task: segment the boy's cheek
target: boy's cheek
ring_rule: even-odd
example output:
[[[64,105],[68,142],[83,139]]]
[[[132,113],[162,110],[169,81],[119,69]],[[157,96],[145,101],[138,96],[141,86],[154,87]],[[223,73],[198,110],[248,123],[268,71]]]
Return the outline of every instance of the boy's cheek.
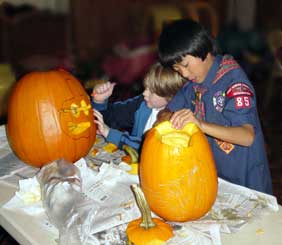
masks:
[[[150,105],[149,101],[145,100],[146,105],[150,108],[151,108],[151,103]]]

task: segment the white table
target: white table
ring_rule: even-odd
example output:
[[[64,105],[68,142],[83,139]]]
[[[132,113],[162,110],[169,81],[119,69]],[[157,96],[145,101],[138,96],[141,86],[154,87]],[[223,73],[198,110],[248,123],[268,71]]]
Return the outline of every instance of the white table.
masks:
[[[16,181],[0,180],[0,225],[13,237],[21,244],[25,244],[29,245],[33,244],[48,245],[57,244],[56,240],[57,236],[45,229],[41,224],[40,226],[37,217],[28,215],[22,212],[9,210],[2,208],[2,205],[12,198],[17,190],[17,180],[21,178],[15,175],[10,178]],[[263,245],[268,244],[275,245],[282,244],[281,238],[282,228],[282,208],[280,205],[278,213],[269,211],[269,214],[260,216],[259,218],[254,218],[237,233],[229,234],[221,234],[221,240],[223,245],[242,244],[250,245],[248,244]],[[4,133],[2,127],[0,127],[0,140],[5,143],[5,137],[3,138]],[[7,152],[11,150],[7,148]]]
[[[18,243],[23,244],[29,245],[33,244],[48,245],[57,244],[53,237],[49,235],[46,231],[37,228],[36,217],[29,216],[23,213],[15,212],[5,209],[0,208],[0,224]],[[0,181],[0,204],[2,205],[8,201],[15,194],[16,188],[6,184]]]
[[[238,233],[230,234],[222,234],[222,244],[229,244],[227,245],[238,244],[242,245],[244,244],[248,245],[252,244],[261,245],[269,244],[274,245],[282,244],[281,238],[282,228],[282,207],[280,206],[279,212],[274,212],[252,221],[242,228]],[[37,224],[36,217],[26,215],[26,214],[0,208],[0,225],[21,244],[33,244],[48,245],[57,244],[52,234],[48,234],[45,230],[39,229]],[[16,188],[6,184],[4,182],[0,182],[0,203],[1,205],[8,201],[14,194],[16,190]],[[257,231],[264,231],[262,233]]]

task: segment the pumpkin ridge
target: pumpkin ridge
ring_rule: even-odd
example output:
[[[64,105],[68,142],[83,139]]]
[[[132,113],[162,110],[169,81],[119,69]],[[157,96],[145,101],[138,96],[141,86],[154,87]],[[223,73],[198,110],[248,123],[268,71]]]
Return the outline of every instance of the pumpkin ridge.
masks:
[[[208,178],[212,177],[210,176],[208,176],[210,171],[209,166],[210,165],[205,166],[205,164],[203,160],[199,158],[199,154],[195,154],[197,161],[200,165],[199,169],[200,168],[202,168],[207,167],[208,169],[209,170],[205,171],[205,177],[204,175],[201,179],[201,186],[199,182],[198,185],[200,185],[195,188],[200,189],[201,189],[202,193],[203,191],[203,196],[209,196],[209,192],[208,188],[206,188],[208,183],[206,183],[205,179]],[[201,198],[200,200],[200,195],[197,196],[197,201],[194,203],[199,203],[203,204],[200,206],[196,206],[198,209],[198,211],[203,210],[208,211],[208,209],[209,203],[205,205],[205,202],[202,202]],[[205,143],[207,143],[206,141]],[[204,184],[203,182],[204,180]]]
[[[26,106],[23,106],[24,111],[25,112],[21,114],[23,118],[22,118],[21,122],[24,124],[24,128],[21,129],[23,130],[18,130],[23,134],[22,141],[28,141],[30,142],[23,146],[23,148],[25,152],[25,156],[28,157],[27,160],[27,161],[31,161],[31,160],[28,156],[28,148],[32,146],[32,141],[33,135],[30,134],[30,128],[33,122],[33,115],[28,115],[28,117],[27,118],[27,113],[30,109],[31,106],[30,103],[27,103]],[[28,102],[31,100],[33,100],[33,97],[31,91],[27,91],[25,88],[23,83],[21,83],[21,85],[22,91],[19,91],[23,99],[23,101],[27,101]],[[27,82],[28,84],[29,82],[29,86],[36,86],[31,80],[29,76]],[[38,150],[32,147],[34,152],[34,155],[37,156],[38,154]],[[38,161],[38,157],[36,157],[36,161]],[[20,101],[20,98],[17,99]],[[26,135],[27,133],[27,136],[23,136]],[[24,138],[27,137],[28,139]],[[19,124],[18,127],[20,126]]]

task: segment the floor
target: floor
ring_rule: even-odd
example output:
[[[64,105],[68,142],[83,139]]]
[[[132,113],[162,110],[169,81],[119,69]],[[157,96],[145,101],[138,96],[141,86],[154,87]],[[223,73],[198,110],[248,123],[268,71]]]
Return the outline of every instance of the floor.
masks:
[[[266,146],[272,178],[273,184],[273,191],[275,196],[277,197],[278,203],[282,205],[282,159],[281,155],[282,151],[282,128],[281,123],[282,115],[281,111],[282,105],[282,79],[275,81],[275,90],[270,100],[269,105],[265,105],[265,85],[262,83],[256,85],[257,94],[259,105],[258,103],[258,108],[261,115],[261,120],[264,133],[265,137]],[[18,243],[10,237],[6,231],[0,227],[0,245],[17,245]]]

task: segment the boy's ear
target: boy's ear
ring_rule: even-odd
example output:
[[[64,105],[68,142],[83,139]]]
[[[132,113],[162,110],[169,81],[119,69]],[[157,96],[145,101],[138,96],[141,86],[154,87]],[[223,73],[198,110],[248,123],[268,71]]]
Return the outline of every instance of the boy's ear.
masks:
[[[165,108],[163,110],[159,111],[159,113],[157,115],[157,119],[153,126],[154,127],[161,123],[161,122],[165,121],[170,120],[171,116],[172,116],[173,112],[172,113],[169,109]]]

